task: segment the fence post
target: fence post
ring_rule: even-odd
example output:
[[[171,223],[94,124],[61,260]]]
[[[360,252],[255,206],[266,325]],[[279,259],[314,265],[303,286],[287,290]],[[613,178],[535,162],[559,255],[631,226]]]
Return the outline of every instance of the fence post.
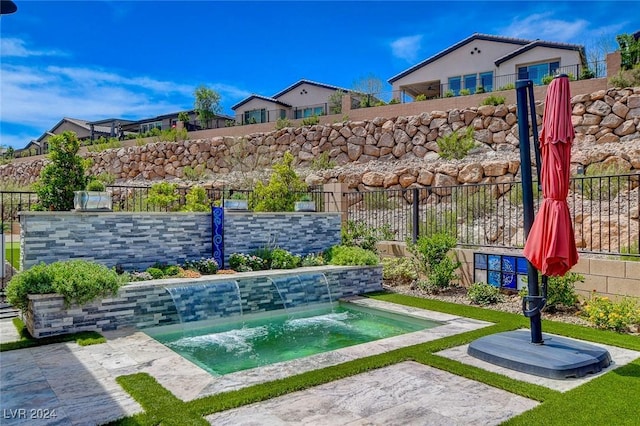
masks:
[[[414,244],[416,243],[418,238],[419,232],[419,188],[412,188],[412,225],[413,223],[412,230],[412,240]]]
[[[327,183],[323,185],[324,198],[325,196],[324,202],[325,212],[341,212],[341,219],[343,226],[346,226],[348,209],[348,205],[346,197],[343,196],[348,190],[347,184],[343,183]]]

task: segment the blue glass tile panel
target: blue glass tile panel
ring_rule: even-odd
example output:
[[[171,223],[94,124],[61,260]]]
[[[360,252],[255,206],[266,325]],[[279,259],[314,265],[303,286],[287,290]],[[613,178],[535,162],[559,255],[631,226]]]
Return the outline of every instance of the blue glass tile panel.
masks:
[[[515,272],[516,270],[516,257],[514,256],[503,256],[502,259],[502,271],[505,272]]]
[[[527,267],[528,263],[526,258],[522,257],[518,257],[517,260],[517,272],[521,274],[527,274]]]
[[[501,256],[497,255],[489,255],[488,258],[488,269],[494,271],[500,271],[501,269]]]
[[[221,207],[216,207],[214,206],[212,210],[212,215],[213,245],[212,249],[213,257],[221,268],[225,268],[224,261],[224,209]]]
[[[485,254],[475,253],[474,256],[474,262],[475,264],[474,269],[487,269],[487,255]]]
[[[489,271],[488,276],[488,284],[489,284],[496,287],[500,287],[501,283],[501,273],[497,271]]]
[[[503,288],[514,289],[514,291],[517,287],[517,283],[516,274],[512,273],[504,273],[503,276],[502,280],[502,284]]]

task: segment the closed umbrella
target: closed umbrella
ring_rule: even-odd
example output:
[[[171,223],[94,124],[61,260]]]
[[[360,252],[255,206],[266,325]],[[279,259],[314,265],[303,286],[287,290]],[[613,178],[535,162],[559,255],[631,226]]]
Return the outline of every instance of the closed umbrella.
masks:
[[[528,236],[524,249],[524,256],[546,276],[562,276],[572,268],[579,260],[567,200],[569,185],[571,147],[574,137],[574,131],[571,119],[571,111],[569,78],[565,75],[560,75],[553,80],[549,86],[546,95],[542,129],[540,137],[541,167],[540,179],[542,186],[543,199]]]

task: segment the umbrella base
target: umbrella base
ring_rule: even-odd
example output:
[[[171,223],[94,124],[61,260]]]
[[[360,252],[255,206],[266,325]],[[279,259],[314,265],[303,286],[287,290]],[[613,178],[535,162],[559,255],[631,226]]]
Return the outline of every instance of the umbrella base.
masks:
[[[581,377],[599,372],[611,364],[611,358],[607,350],[593,345],[565,338],[554,336],[543,336],[544,344],[531,344],[531,333],[527,330],[518,330],[486,336],[471,343],[468,348],[468,354],[481,360],[510,369],[538,376],[555,379],[563,379],[573,377]]]

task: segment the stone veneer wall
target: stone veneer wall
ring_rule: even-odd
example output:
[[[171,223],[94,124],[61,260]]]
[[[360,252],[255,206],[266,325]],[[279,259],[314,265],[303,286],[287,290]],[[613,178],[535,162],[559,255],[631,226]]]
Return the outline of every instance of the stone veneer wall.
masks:
[[[326,277],[333,301],[344,297],[382,290],[382,267],[348,267],[326,266],[325,267],[301,268],[285,272],[281,271],[266,271],[229,275],[208,276],[196,279],[168,279],[129,284],[121,288],[115,297],[107,298],[85,305],[65,308],[63,297],[57,294],[29,295],[29,308],[25,316],[26,326],[32,336],[39,338],[47,336],[72,333],[82,331],[105,331],[134,326],[140,328],[180,323],[179,316],[167,287],[213,285],[217,282],[237,281],[241,297],[243,314],[256,313],[283,308],[283,303],[269,278],[281,282],[290,281],[292,276],[312,273],[317,275],[323,273]],[[209,297],[208,312],[198,312],[198,319],[237,315],[237,310],[230,309],[229,293],[218,294],[211,292]],[[281,290],[286,300],[296,296],[287,294],[287,287]],[[184,301],[193,304],[201,295],[196,291],[192,297],[194,302]]]
[[[212,239],[211,216],[206,213],[160,213],[150,212],[136,213],[114,212],[20,212],[21,234],[21,266],[23,270],[41,262],[50,263],[60,260],[79,259],[93,260],[111,267],[119,264],[126,270],[143,270],[157,262],[173,264],[182,263],[186,260],[212,256]],[[225,262],[231,253],[238,252],[248,253],[258,248],[275,244],[296,254],[303,255],[320,252],[340,242],[341,218],[339,213],[272,213],[230,212],[225,213]]]

